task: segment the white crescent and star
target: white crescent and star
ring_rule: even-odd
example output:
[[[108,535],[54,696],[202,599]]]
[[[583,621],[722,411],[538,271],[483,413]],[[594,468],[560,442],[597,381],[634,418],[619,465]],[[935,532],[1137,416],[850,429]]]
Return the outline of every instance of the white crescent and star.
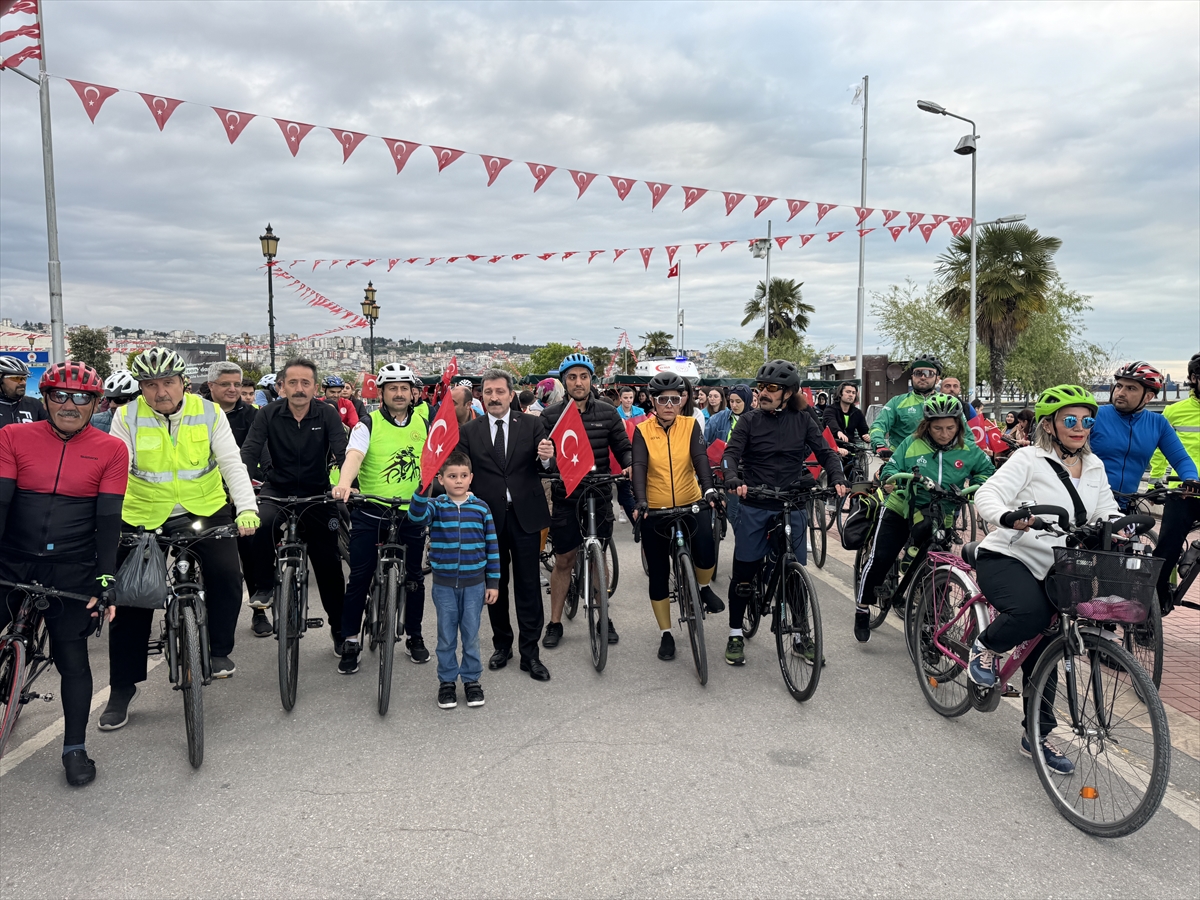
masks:
[[[577,447],[579,443],[579,439],[577,434],[574,429],[567,429],[563,434],[561,443],[562,447],[563,455],[567,456],[566,446],[567,438],[569,437],[574,438]],[[572,464],[577,464],[579,461],[577,454],[573,454],[571,457]]]
[[[436,454],[441,454],[444,445],[439,444],[435,450],[433,444],[434,437],[439,427],[445,429],[449,428],[445,419],[440,419],[433,424],[428,437],[426,446]]]

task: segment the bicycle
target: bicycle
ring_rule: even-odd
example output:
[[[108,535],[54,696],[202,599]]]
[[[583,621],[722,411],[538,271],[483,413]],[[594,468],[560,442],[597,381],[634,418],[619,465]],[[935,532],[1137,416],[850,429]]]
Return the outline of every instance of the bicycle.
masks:
[[[6,745],[24,706],[36,698],[51,703],[55,695],[50,692],[40,694],[33,690],[34,682],[53,662],[49,644],[49,633],[43,615],[53,596],[90,603],[91,597],[45,587],[38,583],[28,584],[0,581],[0,588],[22,592],[24,596],[15,615],[0,637],[0,759],[4,754]],[[100,624],[104,618],[104,610],[102,606],[98,609]]]
[[[164,611],[158,639],[149,641],[147,655],[165,654],[168,666],[168,676],[174,690],[182,692],[189,761],[195,769],[202,765],[205,750],[203,689],[213,682],[209,642],[207,607],[204,601],[204,586],[200,560],[190,548],[201,540],[237,538],[239,529],[231,525],[222,525],[200,531],[165,534],[160,531],[154,533],[155,539],[168,556],[168,592],[162,607]],[[137,547],[145,528],[122,534],[120,541],[123,546]]]
[[[814,564],[819,568],[823,568],[827,556],[828,522],[826,511],[829,497],[837,497],[836,490],[829,488],[822,488],[810,492],[806,501],[807,527],[807,538]]]
[[[726,535],[728,524],[725,503],[725,492],[723,478],[718,474],[720,470],[714,466],[713,471],[713,485],[718,494],[718,499],[711,509],[711,514],[714,549],[714,564],[712,576],[712,580],[715,581],[719,569],[720,557],[720,545]]]
[[[306,497],[265,497],[286,516],[282,538],[276,545],[276,583],[274,588],[273,609],[275,638],[278,643],[278,678],[282,705],[287,712],[294,708],[297,693],[299,642],[309,628],[322,628],[325,622],[320,617],[308,618],[308,557],[306,544],[298,538],[300,513],[296,507],[326,502],[331,495],[324,494]]]
[[[793,511],[805,509],[811,492],[803,489],[781,490],[762,486],[748,488],[746,499],[772,500],[781,503],[783,508],[777,512],[768,534],[767,564],[757,581],[743,621],[753,617],[753,628],[743,629],[744,637],[751,637],[757,631],[759,620],[770,611],[781,673],[789,693],[799,702],[807,701],[815,693],[824,663],[821,618],[816,589],[793,551],[791,515]],[[767,581],[766,590],[762,589],[762,579]]]
[[[852,490],[857,490],[871,482],[870,467],[872,452],[869,444],[860,442],[836,440],[838,447],[851,451],[848,456],[842,458],[846,483],[852,486]],[[846,516],[849,511],[850,496],[849,492],[845,497],[837,497],[836,493],[832,498],[833,503],[827,528],[836,526],[840,535]]]
[[[999,671],[995,687],[976,686],[966,675],[971,645],[991,621],[992,610],[971,574],[978,544],[965,545],[963,557],[941,552],[930,555],[936,572],[946,574],[938,589],[920,599],[916,614],[919,649],[913,664],[924,696],[935,712],[952,719],[972,708],[994,712],[1009,681],[1042,640],[1050,640],[1030,676],[1026,732],[1040,782],[1063,817],[1088,834],[1105,837],[1123,836],[1138,830],[1154,815],[1166,790],[1170,765],[1169,729],[1162,703],[1147,673],[1104,625],[1142,621],[1157,601],[1154,587],[1161,561],[1111,549],[1113,532],[1130,526],[1139,531],[1154,525],[1150,516],[1134,515],[1073,529],[1068,511],[1055,506],[1031,506],[1005,513],[999,524],[1008,528],[1024,517],[1046,515],[1058,522],[1034,521],[1030,526],[1067,539],[1067,547],[1055,547],[1055,565],[1047,581],[1056,612],[1049,629],[1016,647]],[[1051,772],[1039,748],[1052,732],[1076,767],[1068,776]],[[1067,716],[1069,725],[1043,730],[1054,712]],[[1065,715],[1062,709],[1060,682],[1065,685]],[[1098,540],[1102,550],[1085,549]]]
[[[635,542],[639,540],[644,520],[659,519],[670,529],[670,541],[672,562],[669,581],[670,599],[677,604],[679,624],[687,631],[699,682],[703,687],[708,682],[708,667],[703,626],[705,614],[695,573],[690,536],[682,524],[684,518],[691,515],[707,515],[708,511],[702,509],[700,502],[689,506],[648,510],[635,526]]]
[[[616,546],[613,538],[599,538],[608,561],[608,595],[610,599],[615,593],[619,578],[619,560]],[[547,575],[553,571],[556,557],[553,548],[552,540],[548,535],[545,549],[540,552],[539,556],[541,564]],[[578,609],[577,596],[574,603],[566,608],[567,618],[573,619]]]
[[[379,662],[377,700],[379,715],[386,715],[389,707],[394,664],[395,644],[401,640],[405,630],[406,568],[406,550],[399,537],[399,528],[407,518],[407,512],[403,507],[408,501],[359,493],[351,496],[345,505],[381,504],[386,507],[387,535],[383,543],[378,546],[376,567],[368,593],[359,646],[366,646],[373,652],[378,651]]]

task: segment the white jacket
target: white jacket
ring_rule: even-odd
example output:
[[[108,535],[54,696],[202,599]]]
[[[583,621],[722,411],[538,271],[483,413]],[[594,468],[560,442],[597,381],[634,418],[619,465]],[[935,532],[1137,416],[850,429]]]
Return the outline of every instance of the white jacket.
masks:
[[[999,519],[1007,512],[1026,505],[1056,505],[1066,510],[1070,519],[1074,522],[1074,504],[1067,489],[1047,459],[1062,463],[1055,454],[1033,446],[1017,449],[976,492],[974,502],[980,516],[997,527],[981,543],[980,548],[1017,559],[1024,563],[1039,580],[1044,580],[1054,560],[1053,547],[1065,545],[1065,539],[1034,530],[1018,531],[999,526]],[[1077,491],[1091,522],[1121,515],[1109,485],[1104,465],[1097,456],[1091,454],[1084,457]]]

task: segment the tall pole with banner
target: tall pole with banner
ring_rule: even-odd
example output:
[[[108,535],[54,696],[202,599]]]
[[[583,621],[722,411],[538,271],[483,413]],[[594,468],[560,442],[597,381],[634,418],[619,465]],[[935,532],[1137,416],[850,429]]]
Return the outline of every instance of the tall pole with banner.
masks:
[[[865,312],[865,240],[860,222],[856,322],[856,377],[862,387],[864,374],[863,350],[864,340]],[[860,207],[866,209],[867,151],[868,119],[868,96],[869,76],[864,75],[861,84],[861,98],[863,110],[862,128],[863,136],[863,143],[861,167],[861,180]]]
[[[42,4],[38,2],[36,17],[38,29],[39,64],[39,95],[48,245],[48,275],[50,299],[51,345],[51,362],[65,361],[66,353],[57,221],[49,85],[49,78],[46,71],[46,58]]]

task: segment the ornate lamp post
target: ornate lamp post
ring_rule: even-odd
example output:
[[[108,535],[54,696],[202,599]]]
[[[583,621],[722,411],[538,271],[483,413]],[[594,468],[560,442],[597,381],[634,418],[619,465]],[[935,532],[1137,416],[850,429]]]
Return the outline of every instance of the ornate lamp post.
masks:
[[[262,252],[267,261],[268,289],[269,358],[271,372],[275,372],[275,347],[273,301],[273,262],[277,252],[279,238],[273,233],[271,225],[267,225],[265,233],[260,236]]]
[[[373,333],[374,325],[379,317],[380,309],[375,301],[376,291],[373,287],[373,282],[369,281],[364,293],[364,298],[361,305],[363,316],[370,322],[370,347],[369,352],[371,373],[375,373],[374,342]]]

